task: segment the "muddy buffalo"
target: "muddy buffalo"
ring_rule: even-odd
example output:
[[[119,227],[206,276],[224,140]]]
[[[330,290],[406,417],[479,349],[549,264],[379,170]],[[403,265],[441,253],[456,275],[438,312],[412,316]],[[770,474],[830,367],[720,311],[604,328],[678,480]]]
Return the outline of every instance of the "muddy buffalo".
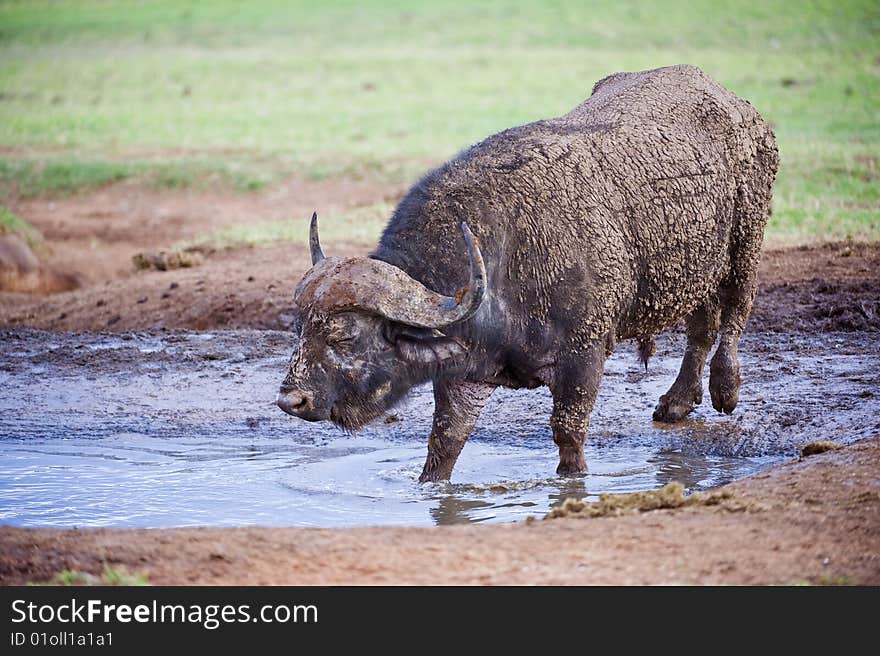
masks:
[[[772,130],[753,108],[693,66],[677,66],[642,72],[613,74],[597,83],[588,99],[566,115],[510,129],[486,139],[425,176],[402,199],[370,257],[343,259],[323,256],[314,215],[311,228],[312,266],[294,293],[301,319],[300,338],[276,402],[284,411],[310,421],[328,420],[354,430],[382,415],[417,383],[433,382],[435,409],[422,481],[447,480],[483,406],[496,387],[531,388],[547,385],[553,395],[552,436],[559,449],[558,475],[572,475],[586,470],[583,448],[605,361],[619,340],[635,339],[645,364],[653,351],[653,336],[684,318],[688,340],[679,374],[654,411],[655,421],[677,422],[702,401],[702,373],[711,347],[719,341],[710,363],[709,389],[713,408],[730,414],[737,405],[740,381],[737,347],[756,292],[756,272],[779,157]]]

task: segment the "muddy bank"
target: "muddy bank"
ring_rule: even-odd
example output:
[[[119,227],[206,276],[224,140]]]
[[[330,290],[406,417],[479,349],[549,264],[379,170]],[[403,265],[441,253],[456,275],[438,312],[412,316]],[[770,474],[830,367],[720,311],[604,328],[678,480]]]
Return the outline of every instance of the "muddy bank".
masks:
[[[235,529],[75,530],[0,528],[0,582],[5,585],[48,580],[65,568],[100,574],[105,565],[143,574],[154,584],[782,584],[880,584],[880,438],[875,438],[784,465],[724,487],[737,506],[697,506],[618,517],[550,520],[492,526],[460,526],[432,528],[296,529],[239,528]]]
[[[201,265],[190,269],[135,272],[128,253],[127,274],[69,292],[39,298],[24,294],[0,293],[0,327],[31,327],[56,331],[115,331],[170,329],[211,330],[221,328],[287,329],[292,321],[291,297],[297,282],[310,265],[308,249],[292,243],[262,248],[242,248],[210,254]],[[880,243],[866,244],[832,244],[765,252],[761,263],[759,292],[747,330],[753,332],[846,331],[880,331]],[[328,244],[327,251],[339,256],[366,255],[373,244]]]
[[[766,252],[763,256],[759,276],[759,291],[747,328],[751,332],[768,331],[779,332],[880,331],[880,243],[860,244],[836,243]]]

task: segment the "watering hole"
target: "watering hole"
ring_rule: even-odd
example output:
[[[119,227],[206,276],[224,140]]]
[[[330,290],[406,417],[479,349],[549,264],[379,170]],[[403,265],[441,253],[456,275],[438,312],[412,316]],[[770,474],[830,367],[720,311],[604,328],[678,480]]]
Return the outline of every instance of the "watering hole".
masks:
[[[607,364],[586,447],[589,475],[572,480],[554,476],[558,456],[549,431],[550,396],[546,390],[496,391],[458,463],[451,483],[421,485],[416,482],[423,464],[433,405],[430,386],[419,387],[384,419],[351,436],[328,424],[312,424],[287,416],[271,404],[293,346],[291,334],[268,331],[194,333],[64,334],[22,330],[0,332],[0,524],[58,527],[287,526],[423,525],[515,520],[542,514],[565,497],[592,498],[601,493],[654,489],[676,479],[692,491],[730,482],[794,455],[802,444],[819,438],[848,443],[875,433],[880,426],[880,352],[874,334],[746,334],[740,347],[743,382],[739,406],[732,416],[717,415],[707,399],[688,419],[672,427],[651,422],[652,407],[674,379],[684,347],[683,335],[663,335],[647,372],[639,365],[632,347],[623,343]]]

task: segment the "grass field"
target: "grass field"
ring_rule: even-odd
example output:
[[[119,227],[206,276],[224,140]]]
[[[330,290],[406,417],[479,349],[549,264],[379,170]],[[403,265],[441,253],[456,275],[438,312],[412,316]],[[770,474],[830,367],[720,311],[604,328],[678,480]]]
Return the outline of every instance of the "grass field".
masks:
[[[207,178],[244,190],[261,188],[293,173],[314,177],[352,175],[404,182],[486,135],[512,125],[563,113],[588,96],[593,82],[609,73],[686,62],[696,64],[755,105],[776,128],[782,161],[769,237],[790,242],[847,237],[880,239],[880,4],[876,0],[792,2],[688,0],[654,4],[619,0],[526,2],[508,0],[403,2],[399,0],[214,2],[89,0],[41,2],[0,0],[0,193],[7,198],[65,192],[138,176],[160,186],[184,187]]]

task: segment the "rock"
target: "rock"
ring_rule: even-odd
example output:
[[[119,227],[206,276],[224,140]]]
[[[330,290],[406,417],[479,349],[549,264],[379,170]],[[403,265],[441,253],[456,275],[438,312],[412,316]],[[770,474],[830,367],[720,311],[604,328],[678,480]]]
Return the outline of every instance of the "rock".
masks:
[[[55,271],[42,265],[27,243],[16,235],[0,235],[0,291],[9,291],[42,294],[47,294],[70,290],[79,286],[79,281],[76,276]]]

